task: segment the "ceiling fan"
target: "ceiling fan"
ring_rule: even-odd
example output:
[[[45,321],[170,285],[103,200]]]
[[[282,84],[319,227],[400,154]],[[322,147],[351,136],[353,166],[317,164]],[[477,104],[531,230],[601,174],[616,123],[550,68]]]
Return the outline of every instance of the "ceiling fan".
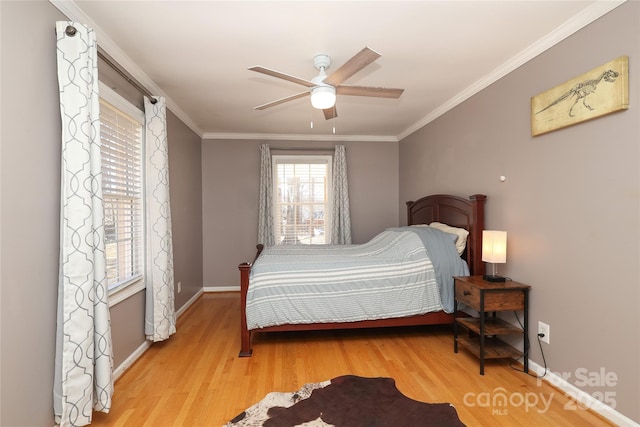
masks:
[[[249,67],[250,70],[306,86],[309,90],[254,107],[258,111],[310,95],[313,108],[322,109],[326,120],[337,117],[337,112],[335,107],[336,95],[345,95],[390,98],[399,98],[405,89],[345,85],[341,83],[379,58],[380,54],[369,48],[365,47],[330,75],[326,75],[326,70],[330,67],[331,61],[329,56],[325,54],[319,54],[314,57],[314,67],[319,70],[319,75],[309,80],[300,78],[260,66]]]

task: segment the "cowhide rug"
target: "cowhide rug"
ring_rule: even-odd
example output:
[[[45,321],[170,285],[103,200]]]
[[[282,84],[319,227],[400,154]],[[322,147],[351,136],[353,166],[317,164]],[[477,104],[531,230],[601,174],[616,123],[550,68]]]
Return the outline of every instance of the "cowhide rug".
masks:
[[[323,382],[306,384],[298,391],[291,393],[270,393],[262,400],[237,416],[223,427],[279,427],[302,426],[308,427],[323,426],[348,427],[394,427],[411,426],[464,427],[454,407],[447,403],[430,404],[413,400],[403,395],[396,387],[393,378],[369,378],[347,375]]]

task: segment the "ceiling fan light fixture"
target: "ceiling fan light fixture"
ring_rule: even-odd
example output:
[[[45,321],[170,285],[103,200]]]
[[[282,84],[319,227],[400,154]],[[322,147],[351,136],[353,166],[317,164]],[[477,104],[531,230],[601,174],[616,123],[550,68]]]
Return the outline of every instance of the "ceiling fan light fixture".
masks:
[[[331,108],[335,105],[336,99],[336,92],[335,87],[327,85],[319,85],[311,89],[311,103],[314,108],[323,110],[326,109]]]
[[[399,98],[405,89],[363,86],[343,85],[342,82],[346,80],[382,56],[372,49],[365,47],[340,66],[340,67],[327,77],[326,70],[331,66],[331,58],[325,54],[316,55],[313,60],[315,68],[319,71],[318,75],[310,80],[305,79],[260,66],[249,67],[250,70],[304,86],[307,89],[303,92],[254,107],[258,111],[310,95],[313,108],[323,110],[326,121],[338,117],[335,107],[337,91],[344,95],[386,98]]]

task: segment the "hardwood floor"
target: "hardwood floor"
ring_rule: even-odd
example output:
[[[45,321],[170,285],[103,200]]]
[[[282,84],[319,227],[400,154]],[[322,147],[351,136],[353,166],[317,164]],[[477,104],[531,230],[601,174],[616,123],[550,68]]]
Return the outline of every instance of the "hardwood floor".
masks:
[[[239,293],[203,294],[178,320],[178,332],[166,342],[154,344],[116,383],[112,408],[110,414],[94,413],[94,426],[221,426],[272,391],[288,392],[297,390],[305,383],[322,381],[347,374],[369,377],[393,377],[400,391],[410,398],[427,402],[450,402],[455,406],[462,422],[469,426],[605,426],[612,425],[598,415],[579,407],[561,392],[544,382],[538,383],[534,377],[512,369],[506,361],[487,361],[484,377],[478,374],[478,359],[462,350],[457,354],[453,354],[452,333],[450,327],[424,327],[376,330],[257,334],[254,338],[254,355],[250,358],[239,358]]]

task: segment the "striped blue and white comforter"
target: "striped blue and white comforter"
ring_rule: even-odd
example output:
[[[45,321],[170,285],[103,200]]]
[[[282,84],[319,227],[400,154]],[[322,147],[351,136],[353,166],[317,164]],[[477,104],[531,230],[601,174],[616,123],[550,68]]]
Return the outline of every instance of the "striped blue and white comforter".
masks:
[[[367,243],[362,245],[310,246],[277,246],[266,248],[252,266],[247,296],[246,315],[248,329],[254,329],[283,324],[302,324],[355,321],[402,317],[442,310],[451,312],[453,307],[452,292],[453,284],[452,275],[468,275],[468,269],[457,253],[451,235],[429,228],[400,227],[384,231]],[[448,271],[436,271],[434,264],[440,269],[444,267]],[[429,245],[433,254],[429,256]]]

